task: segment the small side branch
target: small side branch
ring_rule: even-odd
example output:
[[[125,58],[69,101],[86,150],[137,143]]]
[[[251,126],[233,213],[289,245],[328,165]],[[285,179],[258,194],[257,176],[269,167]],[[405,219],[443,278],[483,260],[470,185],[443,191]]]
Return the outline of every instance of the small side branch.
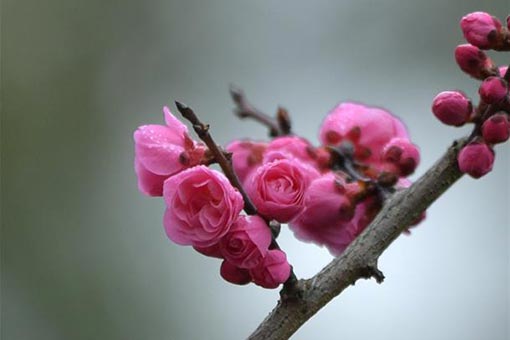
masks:
[[[257,209],[247,194],[234,171],[232,165],[231,154],[226,152],[216,144],[209,131],[209,125],[202,122],[191,108],[180,102],[176,101],[175,104],[181,115],[191,123],[198,136],[207,146],[212,155],[220,166],[225,175],[229,180],[232,185],[238,189],[242,196],[244,201],[244,210],[249,215],[257,215]],[[298,280],[291,266],[291,273],[282,290],[282,296],[293,297],[298,294],[297,285]],[[271,245],[271,249],[280,249],[276,239],[280,229],[280,223],[268,221],[268,228],[270,228],[273,237]]]
[[[181,115],[191,123],[195,132],[196,132],[199,138],[205,143],[220,166],[225,175],[229,180],[232,185],[238,189],[242,196],[244,201],[244,209],[248,215],[257,215],[257,209],[245,191],[232,167],[231,154],[226,152],[216,144],[209,132],[209,125],[202,122],[191,108],[177,101],[175,103]]]
[[[236,105],[234,112],[240,119],[250,118],[260,123],[269,129],[269,136],[274,137],[291,134],[291,121],[288,112],[282,108],[278,108],[276,119],[258,109],[248,102],[244,93],[242,90],[232,85],[230,88],[230,92],[232,99]]]

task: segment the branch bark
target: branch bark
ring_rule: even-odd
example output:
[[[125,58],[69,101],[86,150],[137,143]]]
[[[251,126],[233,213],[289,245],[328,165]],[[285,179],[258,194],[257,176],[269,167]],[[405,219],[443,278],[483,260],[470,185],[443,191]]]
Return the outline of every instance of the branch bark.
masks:
[[[388,199],[380,212],[373,221],[363,232],[345,251],[341,256],[334,259],[316,275],[306,280],[299,280],[296,285],[299,294],[294,294],[289,298],[282,297],[276,306],[248,339],[288,339],[302,325],[330,301],[358,279],[374,277],[378,282],[384,277],[377,267],[377,261],[386,248],[434,202],[440,196],[462,176],[457,165],[457,154],[468,139],[464,139],[455,142],[439,160],[418,180],[411,187],[397,192]]]

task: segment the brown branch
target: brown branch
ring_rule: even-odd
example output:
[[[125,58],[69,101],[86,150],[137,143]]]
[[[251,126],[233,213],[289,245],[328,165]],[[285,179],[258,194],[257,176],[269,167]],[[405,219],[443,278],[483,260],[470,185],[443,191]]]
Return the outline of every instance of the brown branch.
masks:
[[[341,256],[333,260],[317,274],[310,279],[298,281],[295,288],[299,293],[294,299],[281,299],[273,310],[248,339],[288,339],[302,325],[330,301],[349,286],[361,278],[374,277],[379,283],[383,278],[382,274],[377,268],[377,261],[386,248],[439,197],[462,176],[457,165],[457,155],[460,149],[466,142],[466,138],[454,143],[447,151],[445,155],[417,181],[411,187],[397,192],[390,197],[374,220],[363,232],[360,236],[353,241]]]
[[[250,118],[260,123],[269,129],[269,135],[272,137],[287,135],[291,133],[291,125],[288,113],[285,109],[279,108],[275,119],[274,118],[256,108],[250,103],[248,101],[243,91],[232,85],[230,87],[230,92],[232,99],[236,105],[234,112],[240,119]]]
[[[199,138],[206,144],[209,149],[209,151],[215,159],[230,182],[242,195],[244,202],[244,210],[249,215],[257,215],[257,209],[247,194],[239,180],[233,169],[231,158],[231,154],[226,152],[218,146],[212,137],[209,132],[209,125],[202,122],[191,108],[180,102],[176,101],[175,103],[177,108],[183,117],[189,121],[192,125]],[[289,277],[284,284],[282,292],[282,297],[294,297],[297,291],[296,292],[295,286],[298,281],[296,276],[291,266],[291,272]],[[275,234],[279,233],[280,226],[272,225],[270,221],[267,221],[273,236],[271,245],[271,249],[280,249]]]
[[[179,111],[184,118],[191,122],[194,130],[200,139],[205,143],[220,166],[225,175],[229,180],[232,185],[238,189],[242,196],[244,201],[244,209],[248,215],[253,215],[257,214],[257,209],[245,191],[233,169],[230,154],[226,152],[218,146],[209,133],[209,125],[202,122],[200,120],[192,109],[185,105],[177,101],[175,103]]]

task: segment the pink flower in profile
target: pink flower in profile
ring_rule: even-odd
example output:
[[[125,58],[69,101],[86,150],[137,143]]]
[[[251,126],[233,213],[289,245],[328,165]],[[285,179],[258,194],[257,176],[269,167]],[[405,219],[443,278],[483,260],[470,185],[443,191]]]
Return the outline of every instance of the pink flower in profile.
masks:
[[[491,42],[491,38],[495,38],[497,34],[501,31],[502,26],[500,21],[496,18],[485,12],[474,12],[464,16],[461,20],[460,25],[466,40],[470,43],[482,49],[486,49],[490,48]]]
[[[164,216],[164,224],[167,235],[173,242],[182,245],[191,245],[200,249],[210,247],[217,243],[230,229],[243,207],[243,200],[241,194],[231,185],[223,174],[201,165],[183,171],[167,179],[164,184],[163,196],[167,207]]]
[[[199,164],[206,148],[201,144],[196,143],[189,137],[187,127],[174,117],[168,108],[163,109],[166,125],[145,125],[141,126],[134,132],[135,150],[135,171],[138,177],[138,185],[141,192],[147,195],[154,196],[161,196],[163,189],[163,183],[165,179],[189,167]]]
[[[504,142],[509,139],[510,135],[510,122],[508,117],[506,113],[502,112],[494,115],[489,118],[483,123],[482,128],[482,135],[484,139],[487,143],[494,144],[500,143]]]
[[[231,263],[226,260],[224,260],[221,265],[220,270],[220,275],[227,281],[234,284],[243,285],[247,284],[251,281],[251,277],[249,271],[245,269],[240,268]]]
[[[238,267],[248,269],[257,266],[263,259],[266,255],[272,239],[271,231],[265,221],[260,216],[239,216],[232,226],[227,234],[221,239],[220,244],[221,252],[226,260]]]
[[[234,140],[226,146],[226,150],[232,153],[232,161],[235,172],[241,182],[244,182],[251,172],[262,163],[264,150],[267,148],[267,143],[244,140]]]
[[[264,162],[271,161],[278,157],[278,159],[285,158],[296,158],[304,162],[313,166],[317,166],[315,160],[317,156],[313,147],[310,142],[303,138],[295,136],[284,136],[275,138],[269,143],[265,153]],[[280,155],[276,157],[271,156],[271,153],[276,153]]]
[[[457,157],[459,168],[461,172],[469,174],[472,178],[480,178],[492,170],[494,159],[494,151],[486,144],[478,142],[472,142],[462,148]]]
[[[320,130],[320,140],[322,144],[335,146],[339,145],[343,142],[349,142],[354,146],[355,156],[356,160],[368,163],[379,164],[382,148],[394,137],[409,138],[408,134],[404,125],[399,119],[383,109],[367,106],[360,104],[347,102],[339,104],[327,115],[322,124]]]
[[[336,256],[340,255],[349,244],[360,234],[370,221],[367,203],[360,203],[353,207],[353,214],[348,218],[342,217],[342,205],[348,206],[349,202],[344,193],[336,188],[338,179],[331,175],[326,175],[314,181],[307,192],[306,201],[306,206],[302,213],[295,219],[289,223],[289,227],[293,231],[296,238],[305,242],[311,242],[321,246],[326,246],[331,253]]]
[[[264,288],[272,289],[277,287],[289,278],[291,269],[290,264],[288,263],[286,255],[282,250],[269,250],[269,251],[263,261],[256,267],[249,270],[251,276],[254,283]]]
[[[313,179],[319,176],[318,171],[298,160],[280,159],[265,164],[258,168],[246,182],[246,190],[261,215],[269,219],[274,219],[283,223],[287,222],[300,213],[304,205],[304,195],[306,190]]]

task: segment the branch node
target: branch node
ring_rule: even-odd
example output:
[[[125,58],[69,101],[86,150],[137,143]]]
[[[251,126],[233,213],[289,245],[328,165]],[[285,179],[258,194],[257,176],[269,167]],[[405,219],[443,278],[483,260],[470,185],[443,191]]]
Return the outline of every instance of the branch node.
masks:
[[[289,301],[302,299],[304,291],[302,287],[302,280],[298,280],[294,274],[294,273],[291,267],[291,274],[288,280],[284,283],[283,287],[280,292],[281,301]]]
[[[362,267],[360,276],[363,278],[367,279],[374,278],[378,284],[380,284],[384,281],[385,277],[383,273],[383,272],[378,269],[377,263]]]

